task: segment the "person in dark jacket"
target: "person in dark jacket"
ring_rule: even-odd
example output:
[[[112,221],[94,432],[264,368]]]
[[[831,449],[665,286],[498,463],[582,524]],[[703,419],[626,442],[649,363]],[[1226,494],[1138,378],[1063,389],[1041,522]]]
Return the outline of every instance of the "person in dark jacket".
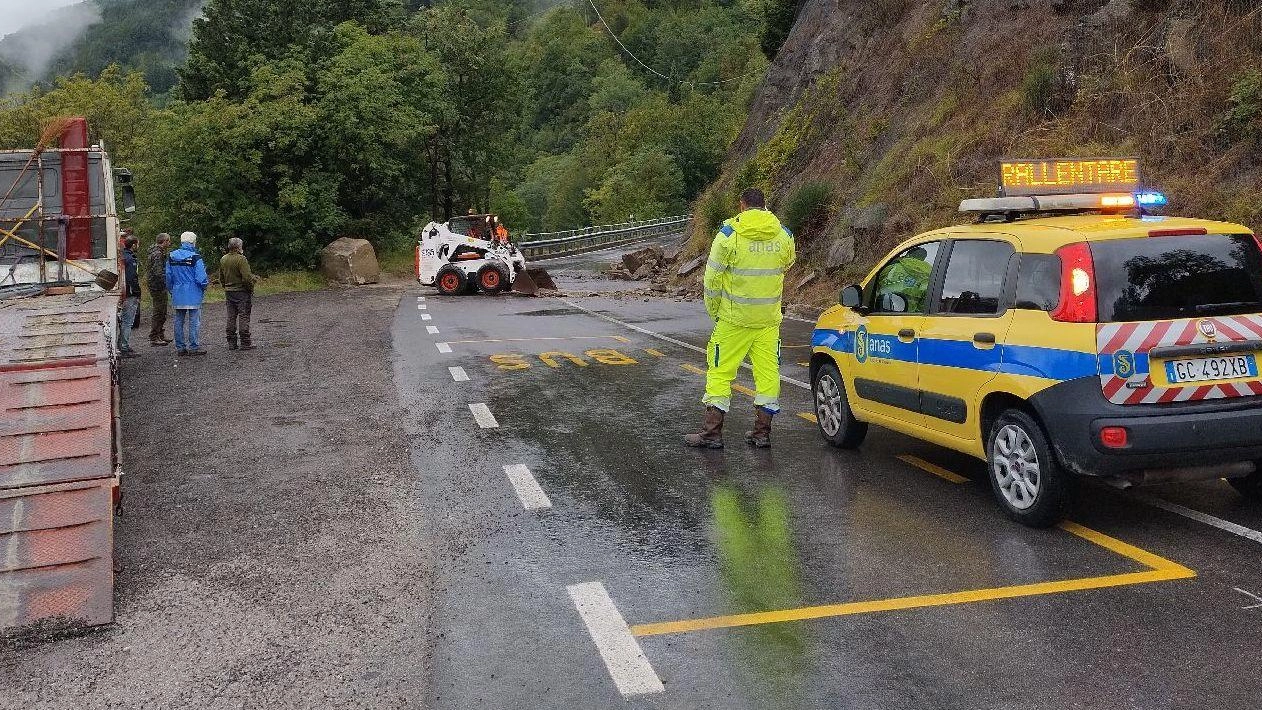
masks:
[[[133,237],[134,231],[130,228],[124,228],[120,234],[120,252],[126,248],[125,246],[128,239]],[[130,326],[130,330],[136,330],[140,328],[141,323],[140,312],[139,308],[137,308]]]
[[[146,263],[147,283],[152,304],[151,326],[149,336],[151,346],[166,346],[172,342],[164,336],[169,307],[169,297],[165,277],[166,265],[171,238],[166,232],[157,235],[156,242],[149,249]]]
[[[185,231],[180,238],[181,246],[169,255],[165,271],[167,285],[175,312],[175,343],[179,355],[205,355],[206,351],[199,346],[200,312],[209,280],[205,264],[196,247],[197,234]]]
[[[219,279],[225,291],[227,315],[226,336],[230,350],[254,350],[251,338],[250,323],[254,285],[255,279],[251,272],[248,261],[243,253],[243,242],[240,238],[234,237],[228,240],[229,251],[221,258],[219,274]]]
[[[121,356],[125,358],[132,358],[140,356],[131,347],[130,340],[133,322],[139,309],[141,294],[135,250],[138,244],[137,237],[129,235],[124,240],[124,249],[122,255],[124,276],[122,297],[119,308],[118,345]]]

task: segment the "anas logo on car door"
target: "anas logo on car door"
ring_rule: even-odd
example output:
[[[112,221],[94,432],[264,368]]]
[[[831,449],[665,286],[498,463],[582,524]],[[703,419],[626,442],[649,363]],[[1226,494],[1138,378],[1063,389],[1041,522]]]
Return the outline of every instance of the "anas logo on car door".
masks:
[[[871,357],[878,359],[891,357],[895,351],[890,338],[883,336],[870,334],[865,326],[860,326],[856,332],[854,340],[854,351],[857,362],[864,363]]]

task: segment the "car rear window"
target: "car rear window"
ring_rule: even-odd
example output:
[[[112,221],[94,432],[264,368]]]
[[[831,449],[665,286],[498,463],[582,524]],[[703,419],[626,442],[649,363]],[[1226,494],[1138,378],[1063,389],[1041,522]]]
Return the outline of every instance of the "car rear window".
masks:
[[[1252,235],[1209,235],[1166,236],[1094,242],[1090,246],[1095,267],[1100,322],[1145,321],[1262,312],[1262,251]]]

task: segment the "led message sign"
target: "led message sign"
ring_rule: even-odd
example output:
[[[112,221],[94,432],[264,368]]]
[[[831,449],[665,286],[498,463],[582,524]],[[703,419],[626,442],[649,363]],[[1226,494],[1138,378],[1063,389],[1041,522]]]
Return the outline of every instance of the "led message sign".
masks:
[[[1001,195],[1008,196],[1048,195],[1109,192],[1132,193],[1138,189],[1140,181],[1139,161],[1135,159],[1006,159],[1001,161]]]

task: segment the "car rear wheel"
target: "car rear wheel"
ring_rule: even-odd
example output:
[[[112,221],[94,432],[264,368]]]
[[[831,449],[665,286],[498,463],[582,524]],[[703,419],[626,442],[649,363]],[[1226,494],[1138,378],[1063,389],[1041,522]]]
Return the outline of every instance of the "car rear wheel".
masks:
[[[509,281],[509,276],[507,271],[502,265],[489,263],[480,268],[477,274],[477,282],[478,286],[484,293],[491,294],[497,294],[505,289]]]
[[[815,404],[817,422],[824,438],[833,446],[849,449],[857,448],[863,441],[868,431],[868,425],[856,419],[848,403],[842,378],[836,366],[831,363],[825,363],[818,368],[812,386]]]
[[[441,294],[450,296],[459,295],[465,292],[468,284],[468,277],[461,269],[449,264],[441,267],[436,276],[436,286]]]
[[[988,439],[987,460],[989,476],[996,499],[1012,519],[1032,527],[1048,527],[1062,520],[1071,492],[1071,478],[1054,457],[1042,428],[1034,418],[1023,410],[1011,409],[1002,414],[993,425]]]

